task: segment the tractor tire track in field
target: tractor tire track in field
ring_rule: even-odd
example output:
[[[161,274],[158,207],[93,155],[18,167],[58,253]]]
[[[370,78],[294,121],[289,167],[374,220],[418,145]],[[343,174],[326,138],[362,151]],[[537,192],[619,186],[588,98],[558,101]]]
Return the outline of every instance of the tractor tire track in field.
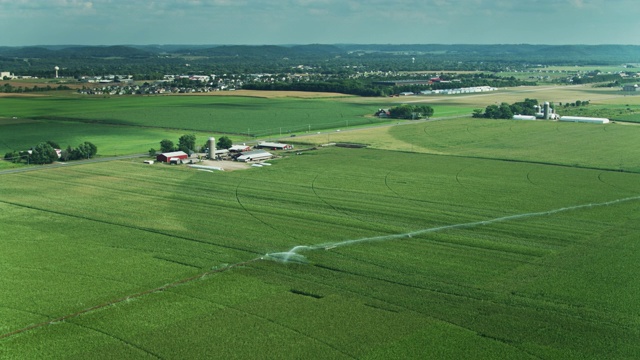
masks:
[[[414,202],[421,204],[429,204],[444,205],[452,207],[457,207],[467,209],[471,209],[474,208],[463,204],[456,204],[443,201],[437,201],[413,198],[402,195],[393,189],[390,184],[389,178],[395,171],[389,171],[385,176],[384,181],[385,185],[390,192],[394,194],[397,198]],[[481,208],[476,208],[479,209]]]
[[[162,359],[162,357],[155,353],[135,344],[124,339],[96,328],[91,327],[87,325],[77,323],[72,321],[68,321],[67,323],[85,329],[104,335],[126,345],[127,346],[133,348],[142,352],[154,358],[158,359]]]
[[[359,297],[372,299],[412,313],[416,313],[421,315],[473,333],[478,336],[494,341],[498,342],[515,349],[537,359],[541,360],[544,359],[518,346],[514,345],[512,340],[499,338],[480,332],[475,329],[446,319],[442,317],[433,315],[431,312],[426,312],[408,307],[399,303],[393,302],[384,298],[361,293],[355,290],[340,287],[325,283],[321,284],[338,290],[352,293],[358,295]],[[476,298],[435,289],[426,288],[415,285],[403,283],[382,278],[375,277],[317,264],[313,266],[326,270],[338,272],[358,277],[363,277],[371,280],[389,283],[395,285],[417,289],[418,290],[431,292],[447,296],[458,297],[469,300],[481,302],[489,302],[496,305],[505,305],[486,298]],[[386,309],[381,309],[381,311],[390,311]]]
[[[484,195],[484,193],[477,191],[472,190],[469,186],[464,185],[460,179],[460,174],[468,169],[472,167],[473,166],[469,166],[462,168],[456,173],[455,178],[456,181],[464,190],[469,192],[472,193],[480,195]]]
[[[610,187],[612,187],[616,189],[621,190],[625,192],[633,194],[634,192],[634,191],[626,189],[616,185],[610,183],[606,181],[601,176],[607,172],[600,172],[597,177],[600,182]]]
[[[3,308],[8,309],[14,311],[21,312],[25,313],[39,316],[45,318],[49,318],[52,316],[45,314],[36,312],[28,310],[22,309],[17,308],[4,305],[0,305],[0,308]]]
[[[402,304],[391,301],[381,297],[359,292],[351,288],[345,288],[337,286],[331,283],[319,282],[324,286],[337,290],[339,292],[344,292],[354,294],[360,298],[373,300],[377,302],[386,304],[393,308],[398,308],[410,313],[418,314],[425,317],[448,324],[457,328],[466,330],[478,336],[502,343],[537,359],[542,360],[542,358],[515,345],[510,341],[506,339],[502,339],[481,333],[470,327],[453,322],[442,317],[436,316],[431,312],[428,313],[424,311],[414,309]],[[365,275],[350,272],[343,270],[317,264],[314,266],[324,270],[333,271],[355,276],[368,278],[380,281],[384,281],[403,286],[408,286],[422,290],[439,293],[438,291],[430,289],[417,287],[380,279],[369,277]],[[364,305],[384,311],[398,313],[401,311],[382,308],[364,303]],[[460,295],[439,291],[441,295],[457,297]],[[289,275],[281,274],[282,275],[292,277],[296,279],[311,282],[310,280]],[[479,301],[488,301],[485,299],[479,300],[472,298],[466,298]]]
[[[240,199],[239,189],[241,185],[244,181],[243,177],[238,183],[235,190],[235,196],[237,202],[243,210],[253,218],[259,222],[267,227],[292,239],[301,240],[292,235],[287,233],[281,229],[275,227],[269,223],[261,219],[252,212],[244,205]],[[256,251],[252,253],[257,253]]]
[[[91,221],[103,224],[141,231],[164,236],[171,238],[193,242],[208,245],[214,247],[219,247],[254,254],[261,254],[254,250],[223,244],[214,243],[194,238],[192,238],[175,234],[166,233],[156,229],[140,227],[91,218],[53,210],[40,208],[8,201],[0,200],[0,203],[11,205],[32,210],[40,211],[57,215],[79,219],[87,221]]]
[[[358,358],[345,352],[331,344],[316,337],[306,334],[299,330],[286,325],[269,318],[252,313],[247,311],[241,310],[231,307],[229,308],[241,313],[243,313],[262,320],[288,330],[294,333],[311,340],[321,344],[349,358],[354,359]]]
[[[531,175],[533,171],[534,173],[534,169],[532,169],[528,171],[526,175],[526,178],[529,183],[535,187],[539,188],[541,187],[545,190],[552,193],[556,194],[560,193],[554,190],[553,191],[553,187],[547,186],[543,186],[535,182],[531,179]]]
[[[176,295],[186,297],[200,301],[212,304],[222,309],[227,310],[231,310],[241,314],[247,315],[275,325],[279,327],[324,345],[333,350],[350,358],[355,359],[355,357],[344,352],[331,344],[320,339],[309,335],[302,332],[292,327],[269,318],[244,310],[235,307],[214,302],[210,300],[187,294],[174,292],[170,292]]]
[[[317,193],[315,185],[316,181],[320,175],[319,173],[313,180],[311,184],[311,188],[316,197],[321,201],[330,207],[335,211],[339,213],[344,215],[349,218],[363,222],[365,222],[366,221],[360,219],[345,211],[341,210],[333,205],[327,201]]]
[[[77,273],[66,271],[57,270],[55,269],[39,268],[23,267],[15,266],[11,268],[22,270],[20,271],[27,271],[48,272],[52,273],[69,275],[74,276],[87,278],[91,279],[98,280],[113,282],[130,286],[139,286],[139,284],[132,283],[116,279],[106,277],[98,276],[82,273]]]
[[[529,183],[535,186],[538,186],[538,184],[534,183],[531,179],[530,175],[533,170],[529,170],[526,175],[526,177]]]
[[[111,306],[151,294],[161,292],[199,279],[206,276],[224,272],[235,268],[244,266],[262,259],[262,257],[257,257],[250,260],[207,271],[188,278],[181,279],[162,286],[146,290],[100,304],[69,314],[65,315],[46,321],[29,325],[4,334],[0,334],[0,339],[8,338],[28,331],[71,319]]]

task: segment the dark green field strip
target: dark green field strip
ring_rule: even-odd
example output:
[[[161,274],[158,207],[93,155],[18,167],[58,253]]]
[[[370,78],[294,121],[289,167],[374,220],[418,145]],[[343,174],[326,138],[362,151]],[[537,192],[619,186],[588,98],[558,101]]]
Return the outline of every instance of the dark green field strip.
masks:
[[[9,98],[0,99],[1,108],[0,115],[49,119],[87,123],[111,124],[144,127],[206,131],[243,134],[274,134],[312,130],[338,126],[343,128],[350,119],[352,126],[359,123],[372,121],[362,117],[366,114],[371,114],[378,109],[370,105],[323,99],[273,99],[237,97],[173,96],[160,97],[127,97],[103,99],[99,98],[33,98],[29,99]]]

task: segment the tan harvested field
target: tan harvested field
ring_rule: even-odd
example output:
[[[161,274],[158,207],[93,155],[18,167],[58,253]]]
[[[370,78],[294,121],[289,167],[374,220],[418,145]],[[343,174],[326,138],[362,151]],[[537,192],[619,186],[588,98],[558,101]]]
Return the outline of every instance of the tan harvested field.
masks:
[[[556,103],[574,102],[577,100],[589,100],[592,104],[599,103],[620,103],[621,99],[630,98],[618,89],[600,88],[595,88],[590,85],[574,85],[572,86],[542,86],[505,88],[494,92],[454,95],[431,95],[387,98],[383,99],[379,98],[362,98],[360,101],[380,103],[382,100],[392,106],[409,103],[422,103],[438,105],[463,106],[482,108],[492,104],[499,104],[503,102],[511,103],[522,101],[526,98],[536,99],[540,102],[548,101]]]
[[[428,149],[415,147],[410,143],[398,139],[389,134],[390,125],[371,128],[366,128],[354,130],[337,132],[331,132],[301,137],[300,140],[313,145],[321,145],[331,143],[352,143],[367,144],[371,147],[379,149],[405,151],[439,154],[438,152],[431,151]]]

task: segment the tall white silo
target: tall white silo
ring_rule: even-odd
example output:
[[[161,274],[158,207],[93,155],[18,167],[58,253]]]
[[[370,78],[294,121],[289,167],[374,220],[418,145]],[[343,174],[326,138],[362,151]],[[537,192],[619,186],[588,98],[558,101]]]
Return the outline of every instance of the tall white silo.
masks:
[[[544,119],[546,120],[550,119],[550,103],[548,102],[544,102],[544,109],[543,107],[544,113]]]
[[[209,144],[209,159],[213,159],[212,160],[216,158],[215,156],[216,146],[216,142],[214,137],[210,137],[208,140]]]

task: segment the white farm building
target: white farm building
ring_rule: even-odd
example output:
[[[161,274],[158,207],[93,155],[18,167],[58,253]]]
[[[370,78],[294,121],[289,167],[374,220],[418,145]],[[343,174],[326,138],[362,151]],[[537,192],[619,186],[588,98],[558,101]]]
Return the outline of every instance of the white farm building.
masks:
[[[272,154],[266,151],[262,150],[255,150],[253,151],[243,152],[242,155],[237,158],[237,161],[245,162],[260,161],[271,159],[273,156]]]
[[[514,115],[513,118],[513,120],[535,120],[537,119],[536,116],[530,115]]]
[[[293,149],[293,146],[289,144],[280,143],[272,142],[261,142],[256,145],[257,148],[265,148],[273,150],[288,150]]]
[[[606,118],[583,117],[576,116],[563,116],[558,120],[565,122],[573,122],[588,123],[605,124],[610,122],[610,120]]]

